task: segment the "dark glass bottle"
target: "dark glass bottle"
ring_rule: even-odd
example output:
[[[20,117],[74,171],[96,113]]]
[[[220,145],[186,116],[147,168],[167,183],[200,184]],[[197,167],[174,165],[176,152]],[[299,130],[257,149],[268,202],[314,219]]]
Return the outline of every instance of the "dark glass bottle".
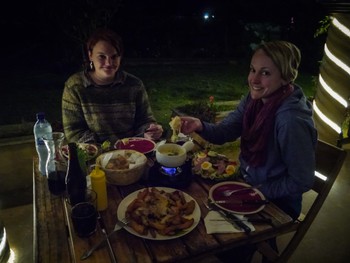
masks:
[[[83,172],[79,163],[77,148],[76,143],[69,143],[68,146],[69,151],[69,155],[68,166],[66,176],[66,184],[67,192],[70,204],[73,206],[78,203],[85,201],[85,194],[87,186],[86,177],[85,173]]]

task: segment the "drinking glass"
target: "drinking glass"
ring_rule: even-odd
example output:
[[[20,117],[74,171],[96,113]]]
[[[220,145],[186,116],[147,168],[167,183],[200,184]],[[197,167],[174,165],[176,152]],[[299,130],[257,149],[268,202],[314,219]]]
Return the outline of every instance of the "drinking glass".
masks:
[[[97,217],[97,211],[96,207],[97,197],[97,193],[90,189],[86,189],[86,201],[78,203],[71,208],[71,218],[73,225],[74,230],[77,236],[83,238],[91,236],[96,231]]]
[[[43,138],[45,144],[47,148],[49,153],[46,165],[46,175],[47,175],[49,191],[54,195],[58,195],[62,194],[65,190],[66,186],[65,185],[65,179],[67,168],[67,162],[63,156],[62,157],[61,151],[62,143],[65,137],[63,132],[53,132],[51,136]]]

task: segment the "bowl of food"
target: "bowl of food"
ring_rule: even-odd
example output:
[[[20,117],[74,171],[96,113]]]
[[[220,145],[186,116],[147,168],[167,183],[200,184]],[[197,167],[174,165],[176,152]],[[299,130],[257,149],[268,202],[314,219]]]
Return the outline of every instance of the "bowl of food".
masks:
[[[169,167],[177,167],[183,165],[187,158],[187,152],[192,150],[193,146],[193,143],[189,141],[182,145],[180,145],[173,143],[167,143],[159,145],[156,149],[156,158],[157,162],[164,166]]]
[[[104,153],[97,157],[96,161],[96,165],[99,165],[104,171],[106,175],[106,179],[108,183],[118,185],[128,185],[136,182],[142,178],[146,165],[147,161],[147,157],[142,153],[132,150],[115,150],[105,153]]]

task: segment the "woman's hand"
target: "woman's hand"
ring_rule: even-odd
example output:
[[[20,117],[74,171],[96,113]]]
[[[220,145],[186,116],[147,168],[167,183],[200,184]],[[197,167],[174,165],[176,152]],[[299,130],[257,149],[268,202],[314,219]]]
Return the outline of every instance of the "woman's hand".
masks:
[[[200,132],[203,130],[203,126],[199,118],[190,117],[184,116],[186,117],[180,117],[181,119],[181,132],[187,135],[193,132]]]
[[[147,129],[146,130],[144,134],[144,138],[152,140],[157,140],[162,136],[163,130],[162,126],[158,124],[150,124],[149,128]]]

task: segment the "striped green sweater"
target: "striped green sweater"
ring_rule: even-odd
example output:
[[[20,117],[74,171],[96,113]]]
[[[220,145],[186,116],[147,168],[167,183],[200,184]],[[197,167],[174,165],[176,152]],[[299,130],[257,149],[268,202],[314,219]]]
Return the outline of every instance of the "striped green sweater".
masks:
[[[82,72],[77,73],[73,75],[66,81],[62,98],[62,118],[65,135],[69,142],[90,142],[101,143],[106,140],[113,142],[119,139],[130,137],[140,134],[152,123],[156,122],[152,112],[146,91],[142,81],[138,78],[124,71],[118,71],[115,80],[111,85],[105,86],[99,86],[93,83],[89,76]]]

